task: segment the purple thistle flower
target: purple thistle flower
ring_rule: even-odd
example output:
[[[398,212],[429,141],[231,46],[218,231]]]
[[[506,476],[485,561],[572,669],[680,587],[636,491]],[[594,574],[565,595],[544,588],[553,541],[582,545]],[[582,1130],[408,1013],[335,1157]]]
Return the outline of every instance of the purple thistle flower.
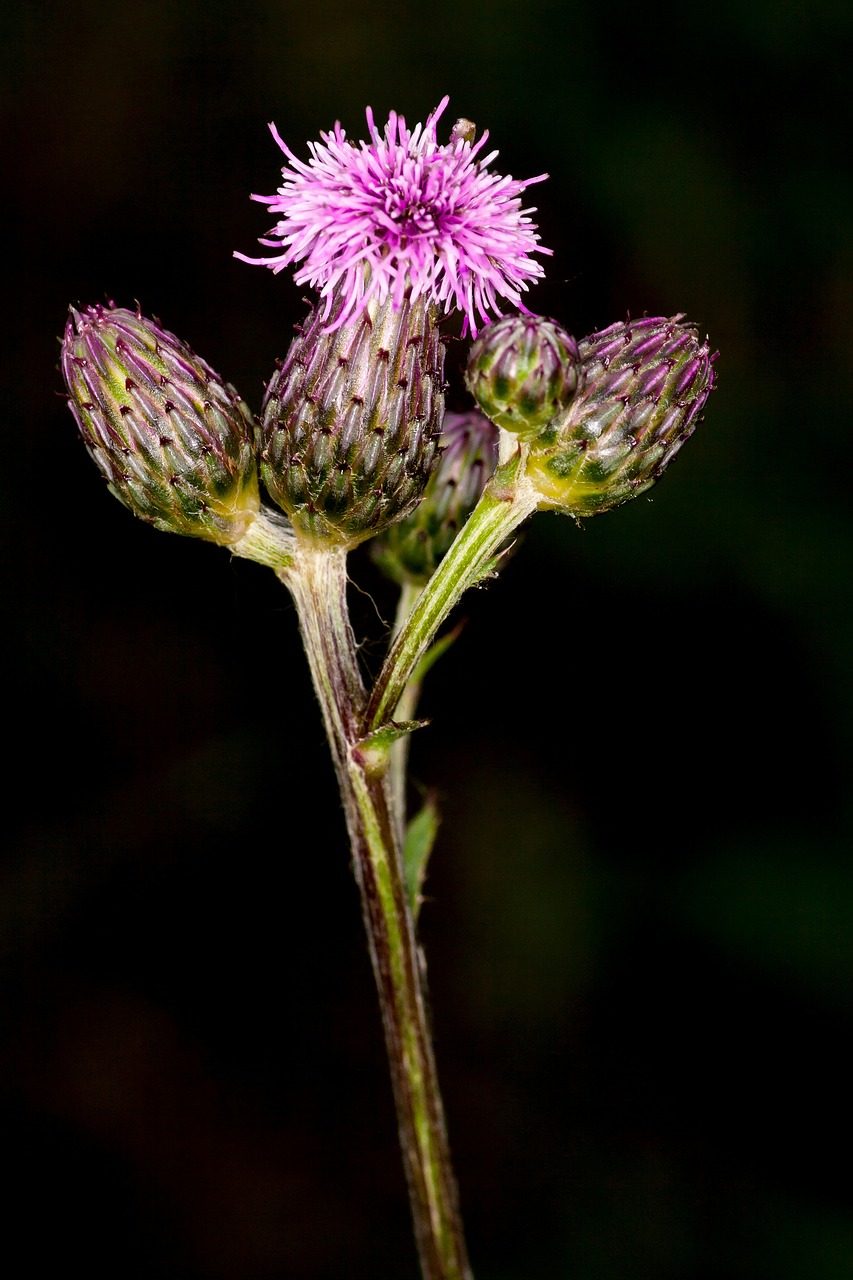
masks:
[[[397,308],[410,287],[412,301],[424,294],[445,313],[459,308],[472,335],[500,311],[499,298],[526,313],[521,297],[529,282],[544,275],[543,265],[530,255],[552,253],[540,245],[536,227],[529,216],[535,209],[521,207],[521,192],[548,175],[521,181],[491,173],[487,167],[499,153],[480,156],[489,132],[473,144],[470,127],[456,126],[447,145],[436,142],[436,123],[450,100],[446,96],[424,124],[409,130],[403,117],[391,112],[383,135],[377,130],[371,108],[366,111],[370,142],[352,143],[339,123],[317,143],[308,143],[312,158],[306,163],[298,159],[270,124],[271,133],[290,163],[281,170],[285,182],[274,196],[252,196],[282,217],[262,244],[281,250],[275,257],[255,258],[234,254],[245,262],[269,266],[276,273],[295,263],[303,263],[295,275],[296,284],[316,287],[324,301],[324,316],[329,317],[337,287],[344,303],[329,329],[344,325],[368,304],[390,298]]]

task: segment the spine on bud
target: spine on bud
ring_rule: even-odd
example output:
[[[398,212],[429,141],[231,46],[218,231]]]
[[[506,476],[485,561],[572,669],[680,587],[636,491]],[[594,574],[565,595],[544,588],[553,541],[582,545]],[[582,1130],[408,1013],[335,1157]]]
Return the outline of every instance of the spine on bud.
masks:
[[[158,529],[194,536],[225,545],[239,542],[258,513],[260,499],[252,442],[252,417],[238,394],[179,339],[139,313],[121,308],[94,306],[81,312],[71,309],[62,347],[61,363],[71,409],[87,447],[114,495],[136,515]]]
[[[707,342],[700,342],[696,329],[680,317],[650,318],[614,324],[580,342],[582,369],[581,387],[571,404],[532,442],[526,472],[542,496],[541,506],[581,517],[602,513],[646,491],[661,476],[698,423],[714,381],[713,360]]]
[[[422,298],[412,301],[408,294],[395,309],[391,301],[365,308],[354,321],[334,329],[334,320],[343,299],[336,299],[328,316],[319,306],[310,312],[267,390],[257,440],[262,478],[272,498],[290,517],[299,536],[315,543],[351,547],[379,532],[411,510],[420,499],[436,459],[443,411],[443,348],[435,309]]]

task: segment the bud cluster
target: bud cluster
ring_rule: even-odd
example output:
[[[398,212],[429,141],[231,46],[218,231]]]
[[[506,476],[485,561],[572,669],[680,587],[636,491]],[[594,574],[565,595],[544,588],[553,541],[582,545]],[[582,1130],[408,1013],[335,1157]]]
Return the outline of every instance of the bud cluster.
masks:
[[[539,496],[539,505],[578,517],[602,513],[643,492],[657,480],[697,425],[715,377],[709,347],[681,316],[622,321],[577,343],[553,321],[535,316],[509,316],[487,327],[471,347],[466,380],[486,414],[447,415],[438,467],[443,411],[443,345],[434,305],[407,292],[399,304],[369,302],[350,323],[337,323],[342,294],[312,309],[268,386],[261,420],[254,425],[240,396],[182,341],[136,311],[98,306],[70,313],[61,357],[71,408],[86,444],[114,494],[138,516],[157,527],[233,546],[242,539],[260,511],[255,450],[266,489],[291,520],[296,534],[310,542],[347,548],[385,532],[375,554],[379,563],[397,582],[426,583],[481,494],[496,462],[498,426],[522,438],[525,476]]]
[[[713,362],[707,342],[700,342],[696,328],[676,318],[646,318],[614,324],[582,341],[579,347],[582,373],[581,386],[569,406],[550,423],[531,448],[526,472],[542,495],[542,505],[582,517],[604,512],[647,490],[661,476],[697,424],[714,381]]]
[[[62,348],[62,368],[69,394],[69,403],[85,443],[115,496],[136,515],[158,528],[228,544],[239,541],[259,510],[258,482],[252,446],[252,418],[239,395],[179,339],[140,314],[125,309],[93,306],[80,313],[72,308]]]
[[[698,422],[714,381],[713,358],[693,327],[680,316],[620,322],[577,343],[553,321],[533,316],[508,317],[486,329],[472,346],[466,374],[468,386],[492,421],[526,441],[525,472],[541,497],[540,508],[558,510],[577,517],[597,514],[615,507],[649,488],[661,475]]]

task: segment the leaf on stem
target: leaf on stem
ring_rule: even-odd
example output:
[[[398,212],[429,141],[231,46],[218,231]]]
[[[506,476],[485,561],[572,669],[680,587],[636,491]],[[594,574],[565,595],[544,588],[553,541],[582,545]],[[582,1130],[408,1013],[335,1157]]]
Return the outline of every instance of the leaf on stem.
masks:
[[[428,649],[418,664],[412,676],[412,681],[419,685],[423,680],[436,661],[444,655],[458,637],[464,626],[464,622],[460,622],[454,629],[438,640]]]
[[[386,766],[390,749],[393,744],[410,733],[429,724],[428,720],[391,721],[361,738],[357,745],[357,750],[363,765],[372,773],[382,772]]]
[[[425,878],[427,864],[434,845],[440,822],[438,807],[434,796],[431,792],[427,797],[423,806],[408,823],[403,850],[403,860],[405,884],[414,919],[417,920],[422,899],[421,892]]]

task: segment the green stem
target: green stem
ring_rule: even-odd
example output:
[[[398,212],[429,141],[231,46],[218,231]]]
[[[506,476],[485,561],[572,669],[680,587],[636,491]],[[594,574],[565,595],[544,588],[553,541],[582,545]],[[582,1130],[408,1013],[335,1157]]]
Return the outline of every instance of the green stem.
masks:
[[[341,791],[380,1003],[416,1236],[424,1280],[471,1280],[425,1006],[424,974],[402,876],[401,857],[387,786],[387,755],[361,745],[363,713],[366,700],[346,605],[346,553],[339,549],[316,549],[301,544],[291,565],[280,574],[295,600],[316,693],[320,702]]]
[[[406,783],[411,735],[406,733],[390,746],[389,781],[392,800],[392,809],[397,822],[397,840],[402,849],[405,836],[407,814],[406,797]],[[398,718],[402,721],[409,721],[414,719],[420,697],[422,682],[414,676],[408,681],[397,707]],[[401,631],[416,602],[421,590],[420,586],[407,583],[402,586],[396,615],[393,638]]]
[[[367,706],[364,722],[368,731],[380,728],[395,714],[413,674],[439,628],[464,593],[487,575],[499,547],[538,506],[541,496],[520,472],[517,457],[497,469],[478,503],[436,571],[423,590],[396,638],[380,673]]]

